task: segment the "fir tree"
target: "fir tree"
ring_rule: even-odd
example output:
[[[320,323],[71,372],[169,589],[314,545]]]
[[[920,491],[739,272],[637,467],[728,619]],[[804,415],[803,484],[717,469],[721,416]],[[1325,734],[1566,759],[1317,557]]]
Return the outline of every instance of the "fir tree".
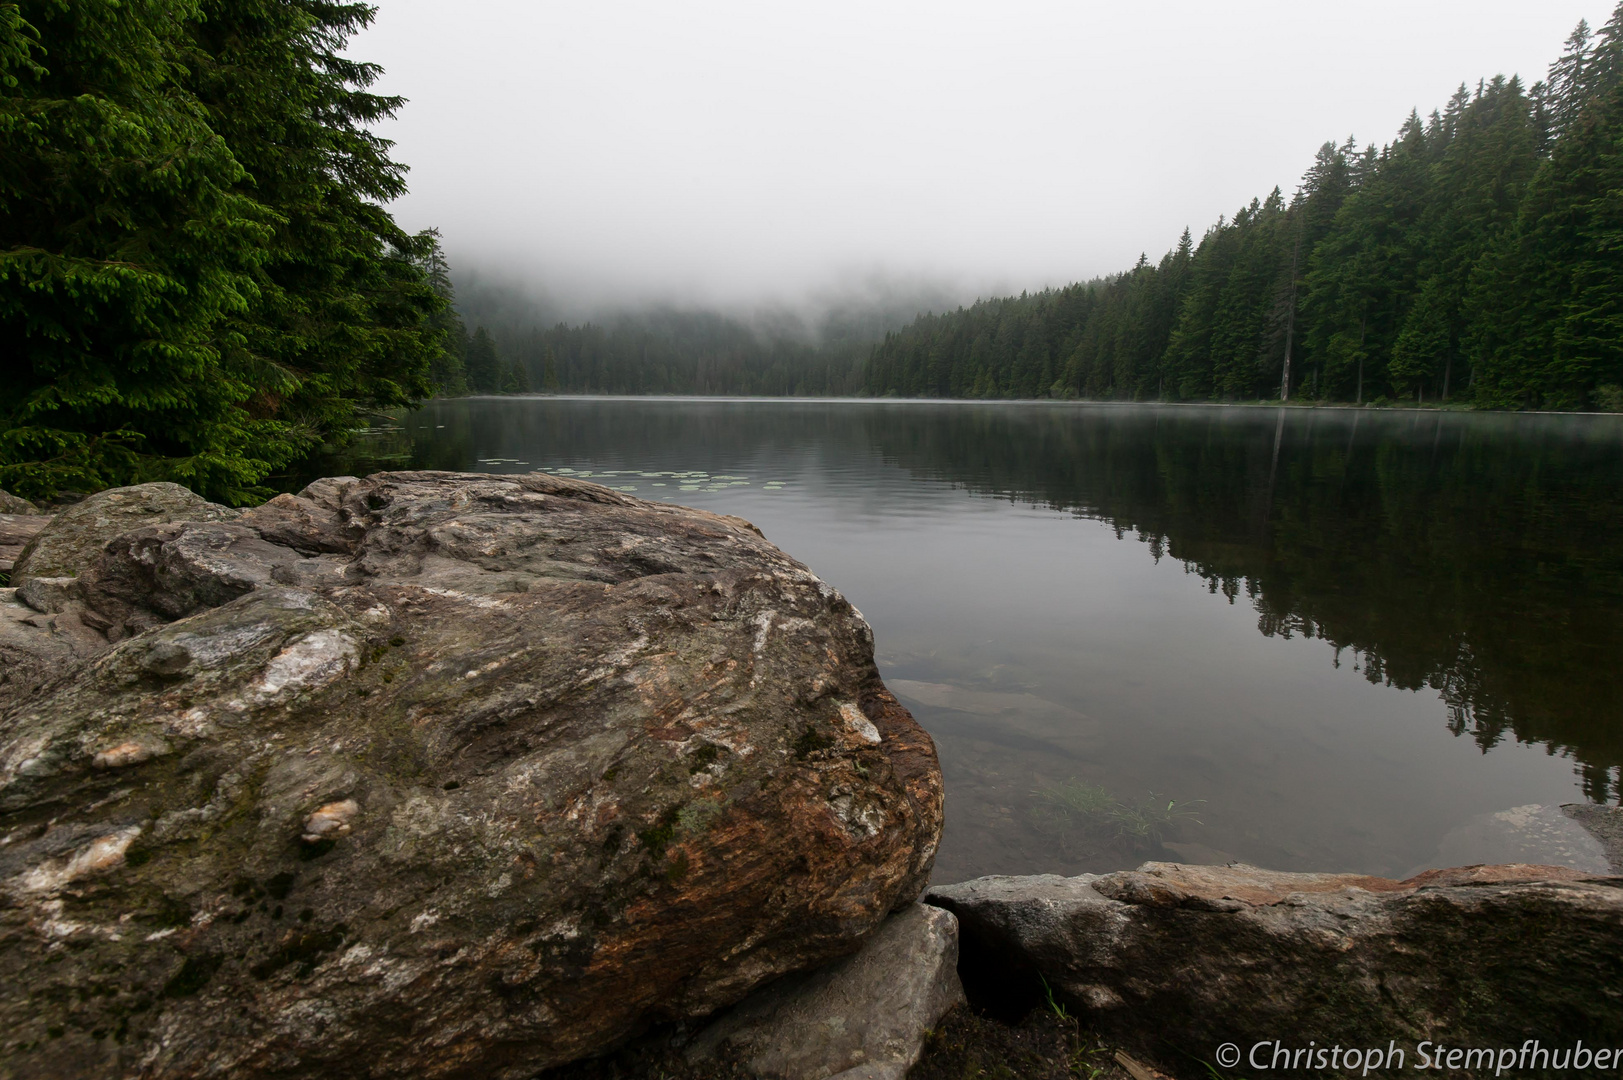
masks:
[[[257,283],[276,216],[240,191],[246,173],[201,106],[178,86],[188,26],[198,15],[196,4],[171,0],[132,0],[119,4],[38,2],[0,7],[0,133],[0,371],[7,388],[0,400],[0,485],[35,498],[151,479],[175,479],[215,498],[241,500],[263,474],[291,459],[287,426],[254,404],[259,392],[251,373],[230,359],[242,346],[241,335],[221,330],[228,317],[242,317],[259,299]]]
[[[429,284],[444,306],[428,322],[440,339],[439,352],[431,364],[430,375],[437,395],[444,397],[462,396],[469,392],[463,358],[468,342],[466,329],[455,307],[455,294],[448,263],[441,248],[439,230],[430,229],[419,235],[423,250],[420,264]]]
[[[444,303],[427,278],[428,242],[402,234],[380,205],[403,191],[402,171],[368,128],[400,103],[364,92],[378,71],[344,55],[349,36],[371,21],[371,7],[318,0],[136,0],[113,5],[83,0],[33,0],[0,6],[0,133],[0,367],[11,390],[0,404],[0,484],[36,496],[150,479],[176,480],[212,498],[241,503],[264,495],[258,480],[331,438],[343,438],[366,410],[414,402],[424,395],[442,331],[432,321]]]
[[[525,366],[519,360],[514,360],[502,365],[501,385],[500,389],[502,394],[528,394],[532,390],[528,372]]]
[[[503,367],[493,338],[484,326],[478,326],[468,343],[464,356],[464,365],[468,384],[472,392],[480,394],[501,393]]]

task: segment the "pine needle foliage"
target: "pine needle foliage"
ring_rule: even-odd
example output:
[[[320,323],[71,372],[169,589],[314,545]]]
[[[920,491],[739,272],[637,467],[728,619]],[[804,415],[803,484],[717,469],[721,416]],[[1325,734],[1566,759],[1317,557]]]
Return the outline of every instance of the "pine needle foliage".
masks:
[[[398,109],[400,101],[367,93],[378,69],[345,58],[342,48],[373,16],[369,6],[308,0],[29,0],[0,6],[0,373],[0,486],[36,498],[154,479],[175,480],[210,498],[239,503],[264,495],[260,480],[330,439],[342,439],[366,410],[412,403],[430,392],[429,368],[442,349],[434,317],[446,304],[428,280],[434,238],[404,235],[382,206],[403,191],[403,171],[368,127]]]

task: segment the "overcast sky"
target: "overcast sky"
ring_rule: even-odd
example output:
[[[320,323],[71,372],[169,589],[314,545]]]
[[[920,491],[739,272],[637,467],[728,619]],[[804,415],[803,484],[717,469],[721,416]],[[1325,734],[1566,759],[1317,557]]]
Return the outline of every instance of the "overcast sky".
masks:
[[[741,306],[851,290],[877,280],[932,281],[965,293],[1044,287],[1127,268],[1142,250],[1157,258],[1188,224],[1195,233],[1277,184],[1289,193],[1325,139],[1387,142],[1411,108],[1439,108],[1457,84],[1501,72],[1538,80],[1579,17],[1603,23],[1610,9],[1597,0],[1072,0],[908,0],[634,0],[381,0],[378,20],[351,51],[388,69],[382,88],[411,100],[384,132],[410,170],[411,193],[394,208],[405,227],[439,226],[455,269],[509,275],[577,312],[651,301]]]

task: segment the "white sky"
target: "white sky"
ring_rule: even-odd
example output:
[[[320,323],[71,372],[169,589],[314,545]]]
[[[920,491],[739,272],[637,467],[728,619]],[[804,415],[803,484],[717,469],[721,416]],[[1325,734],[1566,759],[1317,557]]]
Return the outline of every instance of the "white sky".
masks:
[[[846,0],[381,0],[378,21],[350,50],[388,69],[380,89],[410,98],[399,119],[383,127],[410,171],[411,193],[394,208],[407,228],[441,227],[455,269],[508,277],[577,311],[651,301],[746,306],[853,289],[873,280],[928,281],[965,293],[1043,287],[1128,268],[1142,250],[1157,258],[1188,224],[1195,233],[1277,184],[1289,194],[1323,140],[1388,141],[1410,109],[1440,108],[1457,83],[1504,72],[1538,80],[1579,18],[1605,22],[1605,0],[1115,0],[1111,2]]]

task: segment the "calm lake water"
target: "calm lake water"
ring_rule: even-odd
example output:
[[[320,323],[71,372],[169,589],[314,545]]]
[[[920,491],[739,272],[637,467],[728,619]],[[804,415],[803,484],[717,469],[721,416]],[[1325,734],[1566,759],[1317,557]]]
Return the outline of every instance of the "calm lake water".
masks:
[[[934,878],[946,882],[988,873],[1110,871],[1155,858],[1395,875],[1494,856],[1469,847],[1482,816],[1528,804],[1618,800],[1623,760],[1623,418],[1093,405],[529,398],[438,401],[370,435],[323,473],[414,467],[503,472],[568,471],[635,494],[740,515],[851,598],[873,624],[882,675],[936,739],[947,784],[947,830]]]

